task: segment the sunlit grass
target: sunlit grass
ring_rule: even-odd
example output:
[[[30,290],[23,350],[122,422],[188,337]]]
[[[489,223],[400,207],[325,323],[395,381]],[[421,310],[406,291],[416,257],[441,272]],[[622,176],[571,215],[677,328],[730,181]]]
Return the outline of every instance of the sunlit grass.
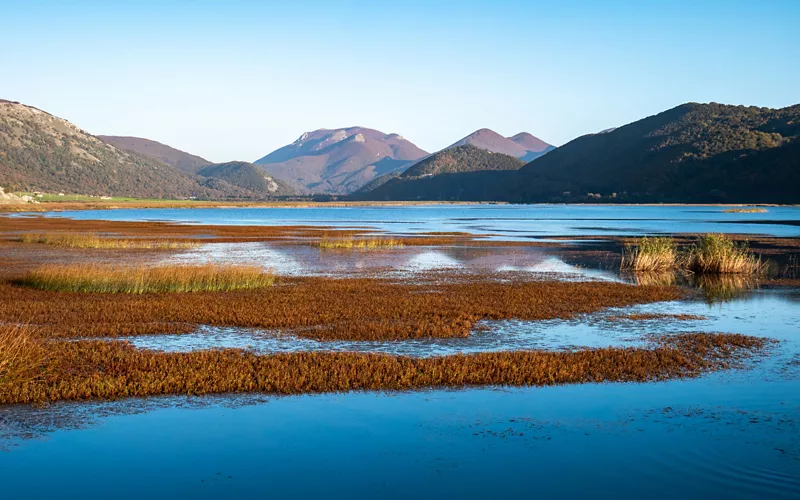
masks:
[[[125,238],[102,237],[96,234],[76,233],[29,233],[21,236],[17,242],[41,244],[71,248],[118,249],[185,249],[197,246],[196,242],[161,239],[147,239]]]
[[[4,385],[18,384],[33,380],[40,374],[42,365],[46,358],[45,352],[40,343],[31,336],[28,329],[10,325],[1,325],[0,330],[0,388]]]
[[[759,258],[750,252],[746,244],[733,242],[729,237],[722,234],[707,234],[700,237],[694,246],[687,252],[686,261],[686,268],[693,272],[704,274],[752,274],[760,272],[765,268]]]
[[[637,240],[635,243],[626,245],[621,265],[622,269],[637,272],[659,272],[673,269],[679,264],[679,254],[677,246],[673,239],[668,237],[644,237]]]
[[[151,267],[116,267],[83,265],[61,266],[45,266],[28,273],[17,282],[22,285],[42,290],[65,292],[108,293],[140,294],[147,293],[204,292],[220,292],[264,287],[272,285],[276,277],[256,266],[219,266],[213,265],[178,265]]]
[[[404,245],[400,240],[388,237],[378,237],[356,238],[351,237],[341,238],[335,238],[323,236],[318,243],[319,248],[324,249],[367,250],[374,250],[379,249],[403,247]]]

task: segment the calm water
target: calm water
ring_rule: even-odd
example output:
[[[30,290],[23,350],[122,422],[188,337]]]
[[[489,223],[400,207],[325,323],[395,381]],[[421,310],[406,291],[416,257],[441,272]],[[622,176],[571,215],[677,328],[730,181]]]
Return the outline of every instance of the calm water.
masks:
[[[723,213],[724,207],[668,206],[594,206],[572,205],[434,205],[429,206],[377,207],[253,208],[195,209],[127,209],[52,213],[53,216],[87,219],[134,221],[171,221],[199,224],[256,225],[314,225],[371,227],[382,230],[403,233],[442,231],[459,231],[482,234],[491,234],[507,239],[554,236],[721,232],[748,234],[766,234],[778,236],[800,236],[800,207],[769,207],[767,213]]]
[[[689,380],[644,384],[593,384],[540,388],[472,388],[394,393],[358,393],[277,397],[263,395],[154,398],[83,404],[61,403],[40,407],[0,406],[0,476],[3,498],[250,498],[254,497],[401,498],[591,497],[596,498],[800,498],[800,290],[742,290],[730,300],[668,302],[607,311],[569,321],[490,322],[468,339],[434,339],[405,342],[314,342],[275,332],[203,327],[193,334],[127,339],[139,348],[176,351],[236,346],[262,353],[304,350],[354,350],[423,356],[509,349],[569,349],[584,346],[641,345],[650,333],[733,332],[779,339],[771,353],[741,368]],[[669,207],[458,206],[450,207],[267,209],[134,210],[63,213],[58,216],[135,220],[173,220],[197,223],[358,225],[400,232],[454,230],[496,234],[503,238],[557,235],[720,231],[798,236],[797,208],[770,208],[768,214],[724,214],[719,208]],[[291,250],[260,244],[234,245],[219,244],[180,253],[179,260],[268,262],[282,274],[350,274],[371,266],[392,268],[398,277],[427,269],[466,268],[557,273],[595,279],[620,279],[614,272],[571,267],[541,249],[409,249],[383,254],[332,256],[304,246]],[[633,312],[680,313],[703,315],[700,320],[610,321],[609,316]],[[783,220],[786,224],[725,223],[725,221]]]

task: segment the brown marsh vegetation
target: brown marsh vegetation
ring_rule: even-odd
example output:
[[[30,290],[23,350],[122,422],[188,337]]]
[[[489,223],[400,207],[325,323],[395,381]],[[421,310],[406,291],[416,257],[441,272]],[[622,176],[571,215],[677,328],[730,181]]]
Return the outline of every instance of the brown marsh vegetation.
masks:
[[[60,292],[144,294],[149,293],[215,292],[223,292],[266,287],[274,284],[275,276],[256,266],[228,265],[174,265],[125,267],[115,266],[87,265],[48,265],[28,272],[14,283],[41,290]]]
[[[34,380],[42,373],[42,368],[46,358],[45,350],[40,341],[32,336],[27,328],[13,325],[0,325],[0,392],[5,388]]]
[[[657,339],[652,347],[586,349],[567,351],[535,351],[497,352],[424,358],[361,353],[312,352],[257,355],[241,350],[210,350],[188,353],[161,353],[136,349],[126,343],[112,341],[48,342],[43,374],[37,379],[0,387],[0,403],[25,403],[64,400],[80,400],[173,394],[201,394],[235,392],[256,392],[291,394],[364,390],[403,390],[436,387],[482,386],[486,385],[533,386],[611,381],[617,382],[648,381],[697,376],[705,372],[726,368],[763,349],[770,341],[733,334],[680,334]]]
[[[0,283],[0,322],[35,322],[54,336],[120,336],[143,330],[149,333],[174,333],[173,325],[185,332],[185,324],[247,327],[286,330],[301,336],[322,340],[397,340],[425,337],[467,337],[476,322],[486,319],[517,319],[528,320],[570,318],[607,308],[682,298],[686,293],[675,287],[646,287],[607,282],[581,282],[537,281],[521,278],[500,282],[495,275],[473,277],[465,281],[394,282],[370,278],[337,279],[333,278],[282,278],[273,287],[229,292],[200,292],[182,295],[178,301],[172,294],[155,293],[147,295],[53,292]]]

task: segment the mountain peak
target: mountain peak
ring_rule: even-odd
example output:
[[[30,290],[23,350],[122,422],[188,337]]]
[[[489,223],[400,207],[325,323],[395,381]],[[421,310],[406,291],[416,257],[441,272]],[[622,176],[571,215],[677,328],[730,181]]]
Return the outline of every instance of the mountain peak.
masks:
[[[428,154],[398,134],[390,134],[359,126],[335,129],[320,129],[302,134],[298,140],[274,151],[254,162],[267,171],[312,193],[346,194],[354,191],[377,176],[402,169]]]
[[[530,161],[554,148],[530,134],[524,132],[516,135],[510,138],[507,138],[488,128],[482,128],[472,133],[450,146],[450,148],[466,145],[471,145],[491,152],[500,153],[522,159],[524,161]]]

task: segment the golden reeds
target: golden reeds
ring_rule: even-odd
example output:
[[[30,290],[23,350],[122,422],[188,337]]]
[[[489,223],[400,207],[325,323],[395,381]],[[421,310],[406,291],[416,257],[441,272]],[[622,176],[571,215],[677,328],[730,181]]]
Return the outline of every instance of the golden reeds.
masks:
[[[492,385],[533,386],[603,382],[649,381],[698,376],[702,373],[722,369],[762,350],[769,340],[732,334],[679,334],[657,339],[648,347],[618,347],[556,351],[491,352],[424,358],[363,353],[305,352],[258,355],[242,350],[210,350],[186,353],[163,353],[136,349],[127,343],[108,341],[54,342],[47,343],[50,354],[46,374],[38,379],[0,387],[0,404],[149,396],[167,394],[201,394],[235,392],[254,392],[292,394],[368,390],[403,390],[436,387],[455,387]]]
[[[322,249],[333,250],[373,250],[390,248],[403,247],[403,243],[398,239],[387,237],[366,237],[362,238],[344,237],[330,237],[325,235],[317,242],[317,246]]]
[[[200,292],[221,292],[265,287],[274,284],[275,276],[255,266],[209,265],[174,265],[150,267],[145,266],[129,267],[95,266],[97,265],[44,266],[25,274],[17,283],[21,285],[42,290],[63,292],[144,294],[149,293]]]
[[[621,267],[621,269],[638,272],[660,272],[673,269],[677,266],[679,255],[677,245],[673,239],[668,237],[643,237],[634,244],[629,244],[625,246]]]
[[[91,248],[96,249],[184,249],[198,246],[198,242],[163,239],[146,239],[103,237],[97,234],[73,233],[26,233],[16,240],[25,243],[36,243],[62,247],[87,249]]]
[[[736,243],[723,234],[707,234],[699,238],[694,246],[688,250],[686,257],[686,266],[691,272],[706,274],[754,274],[763,270],[764,266],[758,257],[750,253],[746,243]]]

